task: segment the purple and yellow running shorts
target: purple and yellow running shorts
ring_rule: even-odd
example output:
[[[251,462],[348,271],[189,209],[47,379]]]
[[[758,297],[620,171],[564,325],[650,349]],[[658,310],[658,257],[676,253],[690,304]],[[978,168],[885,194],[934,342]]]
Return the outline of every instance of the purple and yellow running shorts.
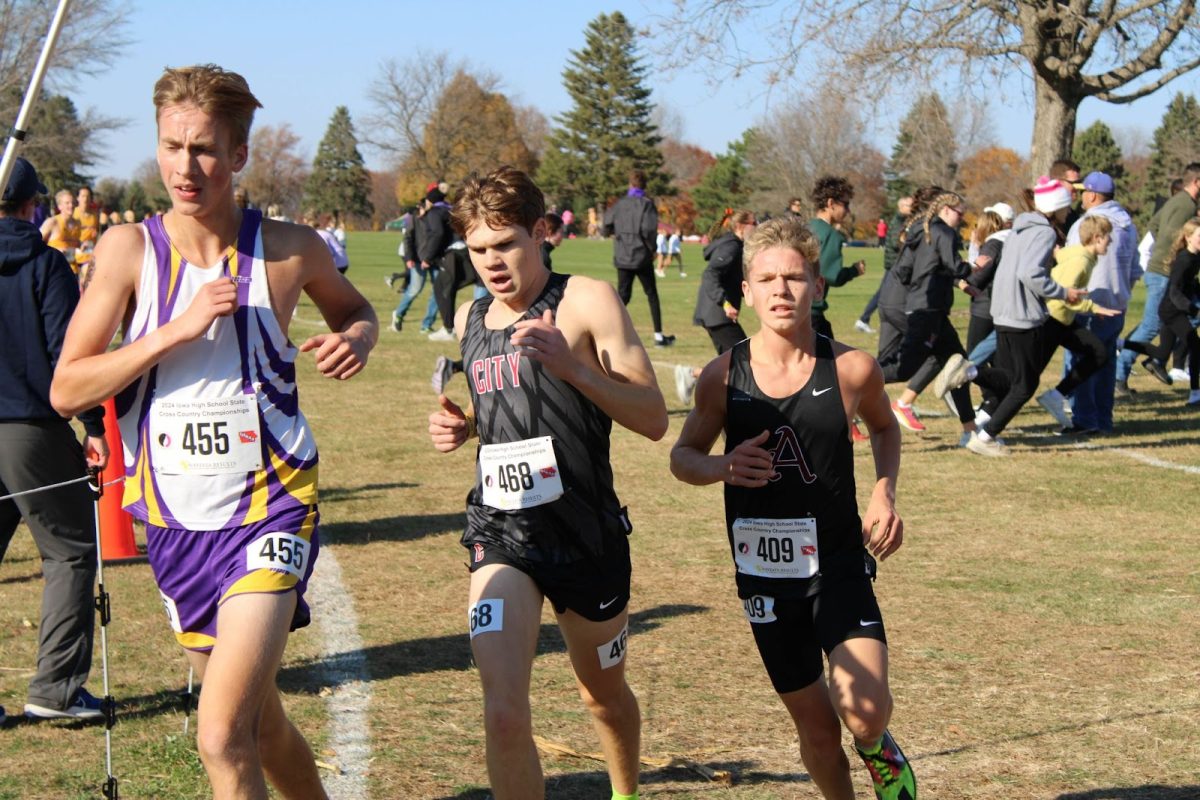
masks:
[[[217,609],[228,598],[239,594],[297,592],[297,603],[290,628],[294,630],[310,624],[310,613],[304,595],[319,549],[318,525],[319,513],[316,505],[289,510],[257,523],[218,531],[198,531],[146,526],[148,557],[172,628],[178,641],[185,649],[209,651],[217,640]]]

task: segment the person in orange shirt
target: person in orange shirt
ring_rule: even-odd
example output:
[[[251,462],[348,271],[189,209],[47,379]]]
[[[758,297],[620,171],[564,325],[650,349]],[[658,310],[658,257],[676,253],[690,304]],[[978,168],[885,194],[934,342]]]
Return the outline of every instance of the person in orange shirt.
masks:
[[[80,236],[81,228],[80,222],[74,217],[75,199],[70,190],[59,190],[55,197],[59,213],[50,217],[43,222],[40,231],[44,241],[52,247],[63,253],[74,272],[78,273],[78,265],[76,255],[81,243]]]

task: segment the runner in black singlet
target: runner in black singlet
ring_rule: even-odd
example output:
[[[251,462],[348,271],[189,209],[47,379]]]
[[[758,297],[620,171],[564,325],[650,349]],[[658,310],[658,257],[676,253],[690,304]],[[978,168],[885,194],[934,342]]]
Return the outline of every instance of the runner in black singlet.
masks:
[[[430,416],[430,436],[438,450],[452,452],[478,432],[477,481],[468,498],[468,524],[462,540],[469,552],[471,575],[468,618],[473,654],[483,683],[488,772],[495,800],[537,800],[544,797],[544,783],[532,735],[529,689],[544,597],[552,602],[584,700],[599,734],[616,800],[637,798],[640,722],[637,701],[624,679],[630,575],[627,518],[614,493],[608,454],[612,421],[657,441],[667,430],[666,409],[650,363],[623,305],[609,283],[548,271],[542,263],[540,245],[546,235],[542,193],[523,172],[505,166],[482,178],[468,178],[455,202],[452,220],[491,296],[460,307],[456,315],[473,415],[440,394],[441,409]]]
[[[682,481],[700,485],[724,481],[727,524],[739,595],[770,678],[797,727],[804,764],[827,800],[851,800],[855,797],[848,762],[841,747],[839,718],[851,732],[881,800],[916,800],[916,782],[909,765],[887,730],[893,706],[887,678],[887,648],[882,619],[872,589],[876,556],[883,560],[902,544],[903,524],[893,505],[899,465],[900,433],[886,397],[881,369],[871,356],[815,333],[810,308],[823,291],[816,239],[802,223],[785,218],[761,224],[746,240],[744,295],[761,320],[761,330],[705,366],[697,384],[696,403],[671,454],[672,472]],[[858,517],[849,424],[857,414],[869,428],[877,479],[865,515]],[[709,455],[720,433],[727,435],[723,455]],[[826,684],[824,654],[829,660],[829,678]]]

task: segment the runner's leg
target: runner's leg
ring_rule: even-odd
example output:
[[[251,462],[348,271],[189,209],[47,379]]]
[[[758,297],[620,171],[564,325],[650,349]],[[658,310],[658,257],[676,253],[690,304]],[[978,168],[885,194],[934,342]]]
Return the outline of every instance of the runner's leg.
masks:
[[[576,675],[581,696],[590,713],[604,753],[612,786],[618,793],[632,795],[638,786],[640,734],[640,712],[636,698],[625,680],[626,627],[629,613],[627,608],[614,618],[601,622],[593,622],[568,609],[557,616]]]
[[[469,608],[490,600],[504,600],[500,629],[477,633],[471,640],[473,656],[478,667],[483,688],[487,764],[494,800],[541,800],[544,796],[544,781],[532,733],[529,693],[531,671],[541,619],[542,595],[533,580],[515,567],[505,564],[489,564],[472,572],[469,594]]]

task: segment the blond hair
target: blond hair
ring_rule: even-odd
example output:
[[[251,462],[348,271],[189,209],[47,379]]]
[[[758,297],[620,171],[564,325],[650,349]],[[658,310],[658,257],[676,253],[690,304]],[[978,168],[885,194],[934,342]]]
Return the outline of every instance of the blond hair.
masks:
[[[1194,217],[1189,219],[1184,223],[1172,244],[1168,261],[1168,264],[1173,261],[1180,251],[1186,247],[1186,240],[1200,228],[1200,220]]]
[[[819,247],[815,237],[806,223],[794,218],[775,218],[758,225],[750,235],[746,237],[743,254],[743,275],[748,276],[753,262],[760,252],[777,247],[790,249],[799,254],[813,270],[819,270]]]
[[[1089,245],[1099,237],[1110,234],[1112,230],[1112,226],[1109,220],[1102,216],[1098,215],[1085,216],[1081,221],[1079,230],[1080,244],[1085,246]]]
[[[153,99],[157,117],[167,107],[189,104],[195,106],[208,115],[222,121],[230,127],[235,147],[247,144],[255,110],[263,106],[250,90],[247,82],[241,75],[212,64],[167,69],[154,86]]]

